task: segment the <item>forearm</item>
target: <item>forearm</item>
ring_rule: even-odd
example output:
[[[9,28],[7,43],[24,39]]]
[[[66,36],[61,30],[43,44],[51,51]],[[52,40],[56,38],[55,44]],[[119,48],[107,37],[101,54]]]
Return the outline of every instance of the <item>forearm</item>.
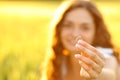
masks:
[[[109,69],[105,69],[107,68],[103,69],[101,73],[97,79],[91,79],[94,80],[116,80],[116,76],[117,78],[116,73],[116,72]]]

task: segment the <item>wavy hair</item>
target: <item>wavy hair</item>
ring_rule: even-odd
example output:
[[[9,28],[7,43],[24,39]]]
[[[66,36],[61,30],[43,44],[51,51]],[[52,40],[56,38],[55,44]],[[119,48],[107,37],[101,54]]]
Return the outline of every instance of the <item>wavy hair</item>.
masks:
[[[66,58],[65,59],[67,63],[67,68],[69,68],[70,63],[70,59],[69,55],[64,55],[64,50],[65,50],[63,46],[60,38],[61,26],[64,19],[68,12],[77,8],[84,8],[89,11],[92,16],[93,17],[96,29],[95,37],[93,41],[92,45],[96,47],[97,46],[99,46],[107,48],[113,48],[113,46],[111,42],[111,37],[107,29],[106,30],[106,26],[104,22],[103,18],[101,14],[94,4],[90,1],[80,0],[75,0],[73,1],[69,4],[68,5],[63,12],[63,14],[61,11],[61,15],[62,14],[58,20],[59,21],[54,24],[56,24],[55,27],[55,33],[53,41],[52,48],[54,52],[55,58],[54,57],[51,61],[53,69],[53,70],[49,76],[48,80],[62,80],[62,73],[61,69],[63,60],[62,58]],[[116,54],[114,53],[114,55],[118,55]]]

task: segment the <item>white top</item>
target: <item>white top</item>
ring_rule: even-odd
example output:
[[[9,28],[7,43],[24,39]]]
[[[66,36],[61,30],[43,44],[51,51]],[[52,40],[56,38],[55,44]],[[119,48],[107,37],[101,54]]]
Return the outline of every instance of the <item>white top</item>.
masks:
[[[111,57],[113,53],[113,49],[112,48],[108,48],[96,47],[98,51],[99,50],[101,53],[102,54],[103,54],[105,58],[110,58],[110,55]]]

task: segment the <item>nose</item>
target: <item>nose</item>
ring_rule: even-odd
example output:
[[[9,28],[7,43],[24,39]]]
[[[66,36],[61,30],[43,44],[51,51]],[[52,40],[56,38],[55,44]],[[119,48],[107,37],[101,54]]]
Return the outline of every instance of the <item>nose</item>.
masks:
[[[77,38],[75,37],[81,36],[82,36],[82,35],[81,31],[77,28],[76,28],[72,30],[72,37]]]

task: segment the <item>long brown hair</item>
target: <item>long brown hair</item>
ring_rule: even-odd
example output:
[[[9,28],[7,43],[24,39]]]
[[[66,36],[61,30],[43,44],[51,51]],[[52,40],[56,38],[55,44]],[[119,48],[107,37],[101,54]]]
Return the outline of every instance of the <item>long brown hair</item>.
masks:
[[[50,76],[49,75],[49,80],[62,80],[62,73],[61,68],[62,62],[62,58],[65,57],[67,61],[68,64],[69,62],[69,55],[67,55],[67,56],[63,54],[64,48],[61,41],[60,37],[61,25],[63,21],[65,16],[66,16],[68,12],[72,10],[81,7],[79,8],[84,8],[89,11],[94,19],[94,21],[96,28],[96,32],[95,37],[93,41],[93,44],[92,45],[96,47],[97,46],[99,46],[107,48],[113,48],[113,46],[111,42],[111,37],[107,29],[106,30],[106,26],[104,22],[103,18],[101,14],[93,3],[89,1],[81,0],[75,0],[71,3],[69,4],[71,5],[67,6],[67,7],[64,11],[64,12],[61,16],[61,17],[57,23],[56,22],[55,29],[55,33],[53,41],[54,42],[52,46],[54,52],[55,58],[50,62],[52,62],[53,70]],[[68,65],[70,65],[69,63]]]

